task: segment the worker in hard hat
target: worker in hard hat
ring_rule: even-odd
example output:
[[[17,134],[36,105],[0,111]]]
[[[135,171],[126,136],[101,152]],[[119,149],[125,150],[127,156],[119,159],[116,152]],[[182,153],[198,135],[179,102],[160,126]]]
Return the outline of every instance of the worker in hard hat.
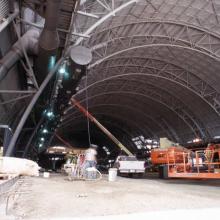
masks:
[[[86,169],[90,167],[96,167],[97,162],[96,161],[97,150],[98,146],[96,145],[91,144],[90,147],[91,148],[88,148],[85,152],[85,161],[83,167],[83,173],[85,177],[85,175]]]

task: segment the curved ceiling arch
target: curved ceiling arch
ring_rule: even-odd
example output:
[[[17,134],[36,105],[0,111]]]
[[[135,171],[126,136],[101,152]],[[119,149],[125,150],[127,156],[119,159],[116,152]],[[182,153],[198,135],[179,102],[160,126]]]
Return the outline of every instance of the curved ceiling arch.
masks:
[[[143,94],[138,92],[120,91],[112,91],[110,92],[100,93],[91,97],[87,97],[89,98],[86,100],[96,99],[99,97],[107,95],[114,95],[118,96],[120,94],[124,94],[131,99],[133,98],[130,96],[136,96],[141,97],[146,99],[150,99],[158,103],[159,103],[174,113],[181,119],[182,119],[185,124],[191,129],[195,136],[199,136],[203,138],[205,138],[206,135],[204,134],[203,129],[202,129],[199,127],[195,128],[195,124],[197,126],[199,125],[194,121],[190,123],[190,121],[186,119],[183,115],[180,115],[176,108],[173,105],[173,109],[168,103],[163,102],[163,99],[159,100],[157,96],[157,98],[150,96],[152,95],[147,94]]]
[[[160,118],[160,120],[154,119],[151,117],[148,118],[153,121],[153,124],[156,120],[156,122],[162,130],[163,132],[167,134],[170,139],[179,143],[182,143],[182,140],[173,128],[164,118]],[[149,138],[158,139],[158,141],[160,136],[159,136],[155,133],[152,130],[152,126],[149,126],[149,119],[147,124],[145,121],[143,126],[142,124],[141,127],[144,129],[140,129],[140,122],[138,126],[135,122],[136,125],[135,125],[141,132],[138,134],[144,135]],[[124,106],[125,105],[117,104],[111,104],[107,103],[109,104],[96,104],[92,106],[91,105],[91,109],[97,108],[110,107],[123,108]],[[98,109],[98,113],[95,113],[96,116],[102,115],[113,116],[114,118],[118,118],[121,119],[121,117],[115,115],[110,112],[110,113],[105,110],[100,111],[100,109]],[[134,121],[126,119],[122,119],[129,123]],[[76,118],[82,118],[82,116],[80,116]],[[125,106],[129,109],[131,109],[127,107],[129,106]],[[145,129],[146,131],[148,133],[145,133]],[[132,116],[131,118],[133,118]]]
[[[123,133],[127,133],[130,138],[131,141],[132,139],[132,138],[137,136],[138,135],[143,135],[146,137],[155,137],[149,134],[151,133],[149,133],[140,129],[135,130],[133,129],[138,125],[133,124],[135,123],[131,123],[132,121],[125,120],[116,116],[117,115],[111,114],[109,111],[107,114],[104,112],[96,112],[98,113],[94,113],[94,116],[100,120],[105,127],[106,120],[107,121],[112,124],[119,129],[121,129],[125,132]],[[73,121],[77,123],[75,124],[74,122],[74,126],[78,124],[81,124],[83,118],[85,118],[82,116],[76,117],[76,120]],[[118,136],[117,134],[113,132],[113,133],[116,137]],[[106,126],[109,129],[111,129],[111,127]],[[90,132],[92,132],[91,126],[90,128]],[[119,119],[121,120],[118,120]],[[128,124],[129,123],[131,124]],[[132,127],[131,125],[132,124]],[[133,126],[134,125],[134,127]]]
[[[142,122],[145,117],[144,123],[145,125],[141,125],[145,128],[145,126],[146,124],[147,129],[152,129],[150,125],[149,124],[149,119],[151,123],[157,125],[157,128],[159,128],[163,130],[166,130],[161,126],[160,122],[153,117],[148,114],[146,114],[138,109],[131,106],[126,105],[122,105],[117,103],[118,104],[101,104],[98,106],[110,106],[115,107],[126,108],[127,111],[131,111],[127,113],[132,113],[131,115],[135,113],[136,116],[141,117]],[[74,115],[75,113],[73,112],[65,118],[64,117],[63,124],[64,126],[65,124],[65,120],[69,120],[66,122],[67,124],[72,123],[70,122],[76,118],[73,118],[69,119],[69,117]],[[107,111],[106,109],[106,113],[107,115]],[[111,114],[112,116],[112,113]]]
[[[149,26],[145,26],[151,24],[162,25],[161,29],[164,29],[161,31],[163,31],[170,28],[164,25],[167,25],[172,26],[176,28],[177,27],[181,28],[177,30],[174,31],[180,33],[178,34],[183,34],[185,30],[182,30],[182,28],[187,28],[188,33],[185,34],[189,35],[191,30],[198,32],[200,32],[200,35],[205,34],[209,34],[211,37],[220,39],[220,33],[217,33],[210,30],[206,28],[188,23],[179,21],[165,20],[154,19],[150,19],[148,20],[143,20],[131,22],[129,23],[119,24],[112,26],[108,26],[96,31],[96,32],[92,33],[90,38],[87,40],[86,44],[88,45],[92,44],[93,45],[95,41],[99,42],[103,41],[103,34],[110,36],[108,32],[113,30],[117,33],[116,34],[112,33],[113,35],[111,36],[123,36],[119,34],[124,34],[121,32],[124,29],[130,29],[131,34],[133,30],[137,30],[138,28],[139,33],[143,33],[143,32],[149,35],[149,30],[146,30],[150,27]],[[166,31],[165,34],[169,34],[172,32]],[[140,25],[143,27],[139,28],[135,26],[139,26]],[[95,36],[96,40],[94,41],[92,40]],[[195,34],[195,32],[191,32],[191,34]],[[150,30],[154,32],[156,30]],[[112,39],[111,37],[108,38]],[[130,27],[133,26],[132,28]],[[127,31],[126,34],[128,33]]]
[[[195,125],[198,125],[195,122],[191,123],[182,115],[178,113],[175,108],[170,107],[170,106],[161,100],[160,100],[157,98],[155,98],[150,95],[148,95],[136,92],[120,91],[113,91],[111,92],[101,93],[93,97],[94,98],[101,97],[99,96],[106,95],[115,95],[124,94],[130,98],[131,99],[133,99],[129,96],[132,96],[141,97],[146,99],[147,98],[152,100],[161,104],[165,107],[172,111],[174,113],[181,119],[182,119],[185,124],[189,127],[194,134],[195,136],[199,136],[203,138],[205,138],[205,134],[204,133],[200,127],[196,127],[195,129]],[[89,96],[88,101],[90,98]]]
[[[119,12],[125,8],[133,4],[138,2],[140,0],[129,0],[129,1],[123,4],[118,6],[118,7],[112,9],[112,10],[102,17],[97,21],[92,24],[83,34],[85,35],[89,35],[91,33],[99,26],[107,20],[113,16],[115,16],[116,13]],[[75,45],[79,45],[83,40],[83,39],[81,36],[80,39],[79,37],[75,43]],[[83,3],[82,5],[84,5]]]
[[[188,50],[199,54],[204,55],[215,60],[219,62],[220,60],[220,59],[217,58],[212,56],[213,55],[208,54],[205,52],[199,50],[195,48],[191,48],[186,46],[178,45],[174,45],[167,43],[159,43],[157,44],[143,44],[136,46],[130,46],[130,44],[128,48],[123,48],[120,50],[115,51],[110,54],[106,55],[103,57],[97,60],[93,63],[89,65],[89,69],[93,68],[103,62],[115,56],[120,55],[127,52],[134,50],[145,48],[145,49],[150,48],[159,47],[159,48],[163,47],[172,48],[176,48],[184,50]]]
[[[185,105],[189,104],[192,111],[195,112],[196,118],[204,122],[212,133],[213,128],[211,124],[215,125],[214,121],[220,121],[220,89],[218,81],[220,81],[219,71],[220,39],[220,19],[218,18],[220,5],[219,1],[195,0],[197,1],[188,0],[184,1],[180,0],[171,1],[167,0],[151,0],[147,1],[143,0],[137,0],[136,4],[130,4],[125,7],[118,13],[112,14],[111,12],[125,3],[123,0],[115,1],[114,8],[111,8],[111,1],[104,1],[108,7],[104,7],[95,1],[86,1],[84,7],[79,9],[98,16],[95,20],[85,17],[76,29],[85,33],[90,28],[90,38],[85,39],[80,43],[94,49],[93,66],[95,67],[90,69],[90,73],[88,79],[91,83],[91,90],[98,93],[98,89],[99,84],[92,84],[96,81],[101,82],[104,78],[108,78],[103,84],[110,85],[110,81],[118,80],[121,77],[135,78],[135,73],[140,73],[142,64],[138,67],[135,63],[135,58],[129,59],[122,61],[121,57],[124,56],[130,57],[135,56],[143,57],[147,54],[150,58],[161,59],[165,66],[157,70],[145,67],[144,71],[152,78],[159,79],[159,81],[169,85],[173,82],[172,91],[179,92],[180,88],[184,88],[183,93],[181,97]],[[174,75],[163,73],[164,69],[169,71],[169,64],[164,64],[172,62],[179,68],[182,68],[183,73],[173,70]],[[192,99],[187,97],[191,94],[196,99],[194,107]],[[110,78],[116,74],[121,76],[117,78]],[[111,65],[111,61],[117,63],[117,65]],[[125,74],[131,73],[130,77]],[[149,48],[145,44],[150,44]],[[158,78],[155,73],[159,73]],[[98,103],[102,103],[101,99]],[[197,103],[200,107],[196,106]]]
[[[199,3],[196,1],[183,2],[182,0],[178,0],[174,2],[161,0],[162,1],[142,1],[136,0],[136,4],[126,5],[120,13],[119,15],[116,10],[122,5],[123,5],[123,1],[114,2],[114,7],[112,8],[108,6],[107,10],[95,2],[90,1],[89,8],[87,2],[82,6],[80,10],[94,14],[102,9],[103,15],[97,17],[98,21],[94,20],[90,18],[85,18],[83,23],[76,28],[87,30],[83,33],[87,33],[89,29],[91,31],[88,33],[93,33],[103,29],[107,26],[119,25],[128,23],[133,22],[140,22],[148,20],[158,20],[162,22],[167,21],[179,22],[205,29],[211,31],[215,33],[220,33],[219,21],[215,7],[219,7],[218,3],[204,0],[200,0]],[[78,41],[82,42],[82,37]],[[190,12],[186,13],[187,9]],[[204,16],[199,15],[200,13]],[[175,8],[177,10],[172,10]]]
[[[136,67],[143,66],[145,69],[145,67],[149,69],[157,69],[160,71],[166,71],[167,69],[177,74],[183,72],[188,72],[191,78],[195,80],[200,81],[206,85],[210,90],[213,90],[213,92],[217,92],[217,88],[216,88],[212,86],[210,81],[207,80],[207,78],[202,77],[201,72],[202,68],[194,68],[192,71],[192,68],[186,68],[186,66],[182,66],[178,63],[174,61],[175,56],[173,56],[168,59],[164,57],[155,57],[144,54],[141,55],[143,56],[133,55],[129,54],[128,56],[122,56],[109,58],[109,59],[99,65],[98,68],[92,69],[90,70],[89,75],[89,76],[97,74],[98,70],[103,68],[103,69],[107,70],[109,67],[113,67],[117,66],[117,67],[129,65]],[[218,70],[213,70],[216,71]]]
[[[194,42],[189,42],[189,41],[172,38],[171,38],[164,36],[157,35],[151,36],[140,36],[132,35],[132,37],[127,36],[122,38],[112,39],[113,40],[107,42],[101,43],[98,45],[94,45],[91,49],[93,53],[93,57],[94,63],[89,66],[92,67],[102,62],[102,61],[111,57],[119,54],[118,51],[119,47],[123,52],[123,53],[129,51],[130,48],[135,49],[143,45],[148,45],[148,47],[157,46],[163,46],[176,47],[181,49],[185,49],[191,50],[194,52],[202,54],[207,56],[218,61],[220,60],[220,50],[219,41],[214,44],[218,46],[219,47],[214,49],[212,45],[208,44],[207,48],[199,46]],[[214,51],[210,51],[209,48],[213,48]],[[209,43],[204,43],[202,44],[206,45]],[[116,47],[117,49],[114,48]]]
[[[136,94],[141,93],[145,94],[146,93],[150,96],[156,98],[154,99],[163,100],[168,106],[172,106],[176,113],[177,114],[182,118],[187,121],[194,127],[196,127],[195,131],[196,130],[199,130],[203,137],[210,137],[210,135],[205,127],[195,115],[185,105],[181,100],[176,97],[171,93],[167,92],[166,90],[149,83],[148,82],[146,83],[142,81],[134,80],[127,79],[129,89],[126,89],[126,88],[125,84],[120,85],[120,83],[118,84],[119,80],[117,80],[117,84],[116,85],[111,81],[107,84],[100,84],[95,87],[97,89],[94,95],[93,91],[89,91],[86,93],[90,94],[88,98],[96,98],[96,93],[100,94],[98,91],[102,91],[101,94],[102,94],[107,91],[105,90],[111,91],[128,92],[131,90],[129,86],[129,83],[134,82],[139,82],[135,84],[139,87],[134,87]],[[77,100],[81,100],[82,103],[86,100],[79,97],[81,96],[77,96]],[[149,84],[151,88],[145,86]],[[122,87],[124,88],[120,90],[121,86]],[[204,130],[206,131],[204,134]],[[117,87],[117,89],[114,88]],[[113,86],[113,91],[112,89]],[[92,97],[91,96],[92,93]]]
[[[130,128],[132,124],[132,128],[136,128],[135,129],[134,131],[138,131],[136,132],[141,133],[147,136],[152,137],[158,138],[158,136],[151,130],[149,125],[145,123],[145,125],[141,126],[139,125],[134,121],[128,118],[126,118],[120,117],[114,114],[108,113],[109,116],[113,117],[118,120],[121,121],[122,121],[128,125],[131,125],[126,128]],[[74,126],[76,121],[77,123],[77,120],[80,120],[86,117],[81,115],[82,114],[78,114],[74,116],[74,118],[67,120],[69,121],[65,123],[65,121],[64,120],[61,126],[61,128],[65,129],[66,125],[68,126],[68,123],[69,123],[74,120]],[[97,116],[102,115],[106,115],[106,112],[104,112],[98,111],[100,112],[94,114]],[[100,106],[102,105],[94,106],[91,108],[95,108]],[[67,118],[63,119],[66,120]],[[73,116],[73,114],[70,115]],[[102,106],[104,106],[103,104]]]
[[[146,125],[147,129],[151,129],[154,130],[152,126],[156,125],[155,130],[153,132],[155,135],[157,130],[158,132],[158,129],[164,132],[170,137],[172,138],[169,131],[160,123],[161,122],[149,114],[147,114],[144,112],[139,110],[139,108],[135,108],[131,106],[119,104],[120,103],[115,104],[111,104],[107,103],[108,104],[99,104],[103,106],[112,107],[113,109],[113,110],[111,108],[111,114],[110,112],[111,116],[113,111],[119,108],[120,108],[124,110],[126,112],[118,112],[114,114],[117,115],[121,115],[121,117],[124,117],[125,113],[128,114],[132,113],[136,117],[140,117],[138,120],[138,122],[144,123],[141,126],[145,127]],[[72,115],[66,115],[68,116],[65,118],[64,118],[63,122],[64,124],[66,119],[67,121],[66,124],[70,124],[73,119],[74,121],[74,118],[68,118],[71,116],[73,116],[74,113],[70,114]],[[105,113],[107,116],[107,109]],[[132,116],[131,118],[133,118]],[[147,126],[148,125],[150,126]]]
[[[132,141],[132,137],[130,133],[125,129],[120,127],[118,124],[108,120],[107,122],[105,119],[104,123],[106,127],[110,127],[117,131],[117,134],[118,134],[119,131],[120,135],[115,135],[117,136],[115,137],[120,138],[120,141],[125,144],[126,141],[126,144],[129,143],[130,143],[128,148],[133,151],[134,151],[138,150],[134,147],[130,148],[131,144],[134,145],[134,143]],[[87,133],[87,127],[84,128],[82,127],[81,130],[82,128],[81,133]],[[92,139],[92,136],[94,132],[94,130],[92,129],[90,129],[90,135]],[[78,124],[76,123],[77,128],[78,126],[79,123],[81,126],[83,126],[82,122],[80,121]],[[98,130],[95,132],[99,132],[103,135],[105,135],[105,134]],[[122,141],[121,135],[123,138],[123,140]],[[125,141],[123,141],[124,139]]]
[[[127,141],[125,142],[133,144],[132,145],[134,146],[134,143],[132,141],[133,136],[131,132],[126,128],[123,127],[122,124],[121,125],[117,119],[117,123],[110,119],[109,114],[107,119],[102,120],[102,124],[108,128],[114,131],[116,130],[118,132],[113,133],[116,138],[120,139],[121,142],[123,136],[123,138]],[[130,150],[134,151],[138,149],[134,147],[130,147],[131,146],[130,144],[129,145]],[[93,130],[93,129],[90,128],[90,134],[92,134]],[[79,123],[82,127],[83,126],[82,122],[79,121]],[[85,126],[86,131],[87,133],[87,126]],[[78,127],[77,122],[75,125]],[[104,132],[103,135],[105,135]]]
[[[129,118],[124,118],[117,116],[118,115],[108,113],[109,116],[113,117],[118,120],[121,121],[122,121],[128,125],[128,128],[131,127],[136,129],[133,131],[137,131],[137,133],[141,133],[147,136],[152,138],[153,137],[158,139],[159,137],[149,129],[149,124],[145,122],[145,124],[146,125],[142,126],[141,125],[142,129],[140,128],[140,125],[139,125],[133,120]],[[74,116],[74,122],[84,117],[81,115],[78,116]],[[101,115],[105,115],[106,113],[99,110],[98,113],[94,114],[97,116]],[[94,108],[98,107],[101,105],[96,105],[91,108]],[[63,123],[65,129],[65,122],[64,124]],[[61,127],[62,129],[62,126]]]
[[[174,75],[173,73],[166,72],[166,76],[161,70],[157,70],[159,71],[155,73],[140,73],[140,71],[135,73],[128,73],[129,71],[126,70],[126,68],[124,68],[124,72],[128,72],[122,74],[121,75],[122,71],[119,67],[115,67],[114,71],[118,73],[117,74],[112,76],[107,77],[103,79],[97,81],[78,91],[77,94],[79,94],[85,91],[85,90],[96,86],[100,83],[102,83],[109,80],[116,79],[120,77],[137,76],[146,76],[155,77],[155,78],[167,80],[174,83],[178,86],[183,86],[181,87],[185,88],[193,93],[200,98],[206,103],[220,116],[220,106],[218,106],[218,102],[217,104],[215,98],[219,96],[218,95],[217,93],[214,94],[214,98],[210,100],[210,95],[206,97],[203,96],[194,89],[187,81],[185,82],[183,81],[179,82],[179,80],[178,76]],[[186,78],[188,74],[186,71]],[[149,71],[147,67],[146,69],[148,71]],[[167,73],[171,74],[169,75],[167,75]],[[185,84],[182,83],[184,82]]]

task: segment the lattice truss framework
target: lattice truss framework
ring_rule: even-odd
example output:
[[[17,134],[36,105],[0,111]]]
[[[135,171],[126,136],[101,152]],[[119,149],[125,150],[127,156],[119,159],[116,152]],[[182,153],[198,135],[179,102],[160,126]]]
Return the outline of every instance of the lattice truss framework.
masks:
[[[87,87],[88,91],[89,110],[96,116],[111,127],[120,128],[122,133],[132,137],[139,134],[154,138],[162,136],[166,136],[178,142],[185,142],[195,137],[210,138],[220,134],[220,2],[216,0],[104,0],[82,1],[74,26],[74,31],[83,34],[90,38],[74,37],[70,40],[78,44],[82,44],[92,49],[93,55],[93,61],[89,67],[88,78],[84,78],[75,97],[85,105],[85,93]],[[80,124],[84,121],[78,110],[70,107],[63,121],[61,128],[63,132],[67,132],[69,128],[80,129]]]

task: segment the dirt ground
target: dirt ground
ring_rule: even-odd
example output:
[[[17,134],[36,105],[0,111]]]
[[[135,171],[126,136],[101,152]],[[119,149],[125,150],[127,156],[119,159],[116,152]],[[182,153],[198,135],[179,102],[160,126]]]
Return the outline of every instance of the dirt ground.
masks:
[[[93,182],[89,181],[68,181],[65,176],[54,174],[47,179],[42,177],[35,177],[30,179],[32,183],[29,189],[29,193],[19,197],[15,203],[13,208],[10,212],[15,216],[19,217],[19,219],[32,219],[36,218],[41,219],[54,218],[99,216],[116,215],[157,211],[187,209],[194,209],[215,208],[220,209],[220,181],[182,180],[160,180],[156,178],[133,179],[131,178],[118,177],[116,182],[108,182],[106,175],[102,180]]]

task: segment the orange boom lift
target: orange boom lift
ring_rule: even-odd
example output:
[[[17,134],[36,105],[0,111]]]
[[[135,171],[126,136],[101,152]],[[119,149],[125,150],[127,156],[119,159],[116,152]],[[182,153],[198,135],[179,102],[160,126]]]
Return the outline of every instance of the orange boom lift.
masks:
[[[220,145],[216,144],[209,144],[205,150],[196,151],[194,152],[183,147],[171,147],[164,149],[161,148],[157,149],[153,149],[151,152],[151,160],[152,164],[159,167],[159,176],[162,178],[176,178],[199,179],[220,179]]]

